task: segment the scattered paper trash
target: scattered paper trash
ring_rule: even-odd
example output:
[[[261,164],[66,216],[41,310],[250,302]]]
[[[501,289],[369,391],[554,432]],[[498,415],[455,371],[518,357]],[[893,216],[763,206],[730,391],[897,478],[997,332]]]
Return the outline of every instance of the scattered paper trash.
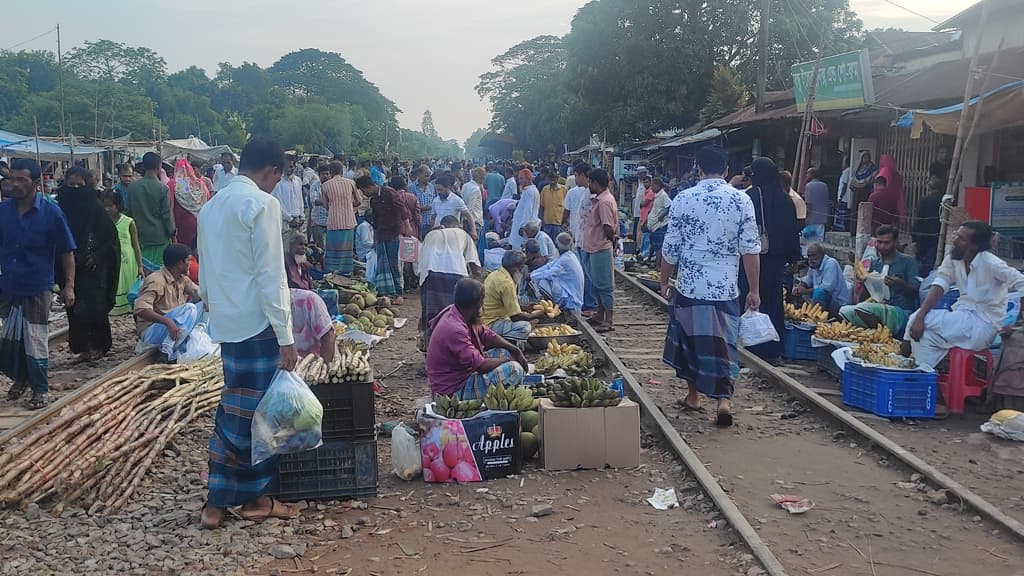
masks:
[[[663,489],[661,488],[656,488],[652,497],[647,499],[651,506],[658,510],[665,510],[679,507],[679,503],[674,488]]]
[[[801,514],[811,510],[814,506],[813,501],[802,497],[794,495],[772,494],[771,498],[783,508],[791,514]]]

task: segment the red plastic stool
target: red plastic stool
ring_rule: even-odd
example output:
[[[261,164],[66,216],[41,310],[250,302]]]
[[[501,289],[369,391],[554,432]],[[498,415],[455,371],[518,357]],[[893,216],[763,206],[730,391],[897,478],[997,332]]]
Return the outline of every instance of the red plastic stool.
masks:
[[[959,348],[952,348],[949,353],[949,373],[938,376],[938,384],[942,395],[950,412],[959,414],[964,412],[965,400],[970,397],[980,397],[987,386],[990,379],[993,363],[993,356],[988,349],[980,351],[972,351]],[[975,369],[975,360],[980,357],[985,360],[984,378],[979,377]]]

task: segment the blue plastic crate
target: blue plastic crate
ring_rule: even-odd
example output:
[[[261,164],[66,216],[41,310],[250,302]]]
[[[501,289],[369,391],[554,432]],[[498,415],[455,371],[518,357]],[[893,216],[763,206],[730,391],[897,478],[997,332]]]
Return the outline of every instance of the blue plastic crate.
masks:
[[[816,359],[818,368],[826,373],[837,381],[842,381],[842,371],[832,357],[832,352],[838,348],[832,344],[827,346],[817,347],[816,350],[817,355]]]
[[[303,452],[281,456],[278,461],[278,472],[267,488],[267,494],[284,501],[315,500],[337,500],[376,497],[378,488],[377,440],[372,438],[360,440],[328,440],[319,448]]]
[[[817,361],[817,350],[811,345],[811,338],[813,334],[813,329],[803,329],[795,326],[787,325],[785,329],[784,340],[784,358],[791,360]]]
[[[842,372],[842,401],[847,405],[859,408],[883,417],[934,418],[937,395],[937,374],[931,373],[891,370],[863,366],[849,361]]]

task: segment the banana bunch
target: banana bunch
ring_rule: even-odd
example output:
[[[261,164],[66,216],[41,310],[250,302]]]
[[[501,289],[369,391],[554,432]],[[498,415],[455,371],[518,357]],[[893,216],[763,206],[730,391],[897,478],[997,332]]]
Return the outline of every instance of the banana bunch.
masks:
[[[310,354],[300,359],[294,370],[308,385],[325,384],[337,384],[345,382],[364,382],[369,380],[371,376],[371,368],[369,364],[369,350],[367,345],[349,340],[337,344],[339,345],[332,362],[328,363],[316,354]]]
[[[547,354],[552,356],[567,355],[575,354],[582,351],[582,349],[579,345],[573,344],[562,344],[554,340],[549,342],[546,350]]]
[[[916,363],[913,359],[904,357],[890,351],[888,346],[876,344],[862,344],[853,349],[852,353],[854,357],[861,359],[868,363],[884,366],[904,368],[910,369],[916,367]]]
[[[580,408],[614,406],[618,405],[620,400],[617,391],[611,389],[603,382],[596,378],[584,378],[575,377],[565,379],[559,382],[553,382],[548,386],[549,393],[548,397],[556,406]]]
[[[593,367],[593,357],[590,353],[580,350],[581,351],[569,354],[562,354],[556,355],[546,354],[535,362],[535,371],[547,375],[551,375],[559,369],[563,370],[568,374],[574,376],[587,375]]]
[[[529,388],[521,386],[515,386],[507,389],[503,384],[489,386],[483,400],[483,403],[487,409],[507,411],[512,410],[520,412],[531,410],[536,410],[539,406],[539,400],[535,399],[532,392]]]
[[[458,419],[471,418],[483,410],[483,402],[480,400],[460,400],[455,396],[435,395],[434,400],[435,404],[434,409],[435,413],[444,417]]]
[[[543,326],[535,329],[529,336],[547,337],[576,335],[580,333],[567,324],[562,323],[558,326]]]
[[[874,329],[861,328],[847,322],[819,323],[815,329],[815,335],[818,339],[861,344],[878,344],[888,353],[899,354],[899,342],[893,339],[892,334],[886,326],[880,325]]]
[[[786,320],[815,324],[827,322],[829,314],[818,303],[810,304],[806,302],[799,308],[787,302],[784,306],[784,316]]]
[[[546,316],[549,318],[554,318],[560,315],[562,312],[558,305],[546,299],[540,301],[532,306],[532,311],[544,311]]]
[[[659,282],[660,282],[660,271],[654,270],[639,275],[638,277]]]

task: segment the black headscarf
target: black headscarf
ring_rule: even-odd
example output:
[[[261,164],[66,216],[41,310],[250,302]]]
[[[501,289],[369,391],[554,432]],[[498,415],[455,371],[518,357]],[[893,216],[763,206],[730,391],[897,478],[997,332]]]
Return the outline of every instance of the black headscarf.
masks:
[[[95,306],[101,309],[108,304],[107,311],[113,308],[118,285],[120,261],[120,245],[116,229],[113,222],[100,203],[97,190],[88,185],[78,188],[70,188],[66,184],[57,190],[57,203],[62,210],[75,242],[76,293],[94,290],[99,290],[103,296]],[[64,278],[59,258],[57,262],[58,272],[57,279],[63,288]],[[75,172],[82,169],[72,168],[65,176],[65,183],[70,175],[83,175]],[[91,271],[86,264],[90,257],[97,267]]]
[[[752,174],[751,178],[752,186],[747,192],[753,203],[758,226],[767,233],[769,246],[768,255],[785,256],[787,263],[795,263],[801,258],[799,239],[799,232],[794,204],[787,191],[782,190],[779,178],[779,169],[769,157],[759,157],[751,164]]]

